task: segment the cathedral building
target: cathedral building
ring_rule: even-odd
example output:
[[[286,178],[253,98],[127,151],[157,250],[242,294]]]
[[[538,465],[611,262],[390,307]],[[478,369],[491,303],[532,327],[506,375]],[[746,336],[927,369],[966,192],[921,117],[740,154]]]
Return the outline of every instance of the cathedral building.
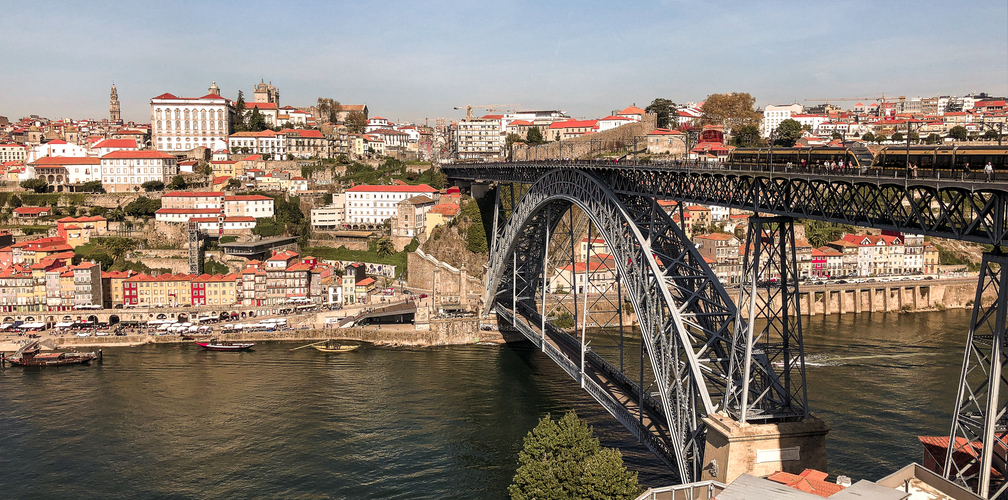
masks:
[[[271,82],[267,85],[262,79],[260,83],[256,85],[254,91],[254,103],[269,103],[274,104],[278,109],[280,106],[280,101],[279,92],[277,88],[273,86]]]

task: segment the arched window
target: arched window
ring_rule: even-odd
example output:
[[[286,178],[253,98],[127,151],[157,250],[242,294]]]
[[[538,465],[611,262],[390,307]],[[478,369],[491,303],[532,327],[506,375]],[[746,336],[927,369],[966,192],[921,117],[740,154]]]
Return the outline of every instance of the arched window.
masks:
[[[206,110],[201,110],[200,115],[202,120],[205,120],[206,118]]]
[[[180,111],[177,107],[174,111],[174,114],[175,120],[180,120]]]
[[[176,119],[175,126],[176,131],[182,130],[181,129],[181,123],[178,119],[177,121]]]
[[[188,121],[190,118],[190,112],[187,108],[185,111],[184,109],[184,119]]]

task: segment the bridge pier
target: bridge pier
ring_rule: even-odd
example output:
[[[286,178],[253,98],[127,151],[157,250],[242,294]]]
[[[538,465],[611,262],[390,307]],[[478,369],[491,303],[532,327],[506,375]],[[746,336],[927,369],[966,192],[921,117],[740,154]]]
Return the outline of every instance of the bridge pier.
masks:
[[[1008,325],[1008,257],[1000,247],[994,247],[994,252],[984,252],[973,308],[947,451],[943,464],[938,464],[944,476],[985,498],[1000,498],[1008,489],[1008,462],[1005,451],[1008,447],[1008,436],[1004,420],[1008,407],[1008,390],[1006,384],[1008,353],[1005,349],[1006,329]],[[994,291],[997,297],[992,303],[984,304],[983,295]]]

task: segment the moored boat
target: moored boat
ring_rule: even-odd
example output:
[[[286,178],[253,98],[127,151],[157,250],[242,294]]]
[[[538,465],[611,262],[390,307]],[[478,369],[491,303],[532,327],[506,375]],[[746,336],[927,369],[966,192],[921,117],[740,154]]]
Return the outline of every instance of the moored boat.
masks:
[[[208,350],[219,351],[239,351],[249,349],[256,344],[253,342],[246,342],[244,343],[240,342],[222,341],[217,339],[213,339],[208,341],[197,341],[194,343]]]
[[[354,351],[359,348],[359,345],[348,345],[336,343],[330,340],[323,345],[316,344],[312,346],[318,351],[326,353],[338,353]]]
[[[59,352],[41,353],[41,349],[38,341],[32,341],[21,348],[13,355],[5,360],[14,365],[30,367],[57,366],[76,364],[83,364],[100,357],[98,353],[94,352],[83,353],[79,352]]]

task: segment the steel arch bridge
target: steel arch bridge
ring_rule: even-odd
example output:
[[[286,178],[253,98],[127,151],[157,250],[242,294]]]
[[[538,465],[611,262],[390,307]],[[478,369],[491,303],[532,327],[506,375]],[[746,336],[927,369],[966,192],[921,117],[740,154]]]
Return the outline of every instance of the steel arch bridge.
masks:
[[[719,411],[741,422],[799,420],[808,416],[792,216],[993,244],[996,250],[985,255],[953,423],[945,475],[987,496],[999,496],[1008,483],[992,483],[988,468],[952,462],[952,451],[979,443],[988,451],[1008,443],[1008,390],[1000,390],[1008,378],[1001,369],[1008,361],[1003,345],[1008,301],[1000,285],[1008,276],[990,269],[1008,261],[999,250],[1005,239],[1008,185],[933,179],[881,178],[858,172],[776,172],[752,165],[567,163],[530,162],[447,165],[441,169],[457,183],[496,183],[493,230],[484,305],[548,355],[671,469],[682,483],[698,480],[704,468],[705,417]],[[672,200],[683,201],[753,210],[746,242],[748,249],[737,307],[679,225],[657,204],[660,199]],[[588,330],[601,302],[609,303],[619,324],[619,363],[599,353]],[[594,231],[605,242],[617,284],[614,290],[595,290],[588,270]],[[632,310],[638,320],[641,342],[639,374],[627,374],[623,361],[624,316]],[[558,250],[569,251],[570,289],[560,296],[548,278]],[[1008,465],[980,452],[973,461],[993,466],[1005,478]],[[583,270],[576,266],[576,241],[588,228]],[[556,327],[560,309],[573,310],[573,329]],[[994,288],[999,298],[993,304],[981,306],[981,293]],[[969,475],[976,469],[988,471],[988,478]],[[768,274],[779,277],[770,284],[760,278]],[[575,223],[573,206],[584,215]],[[766,326],[754,328],[758,316]]]

